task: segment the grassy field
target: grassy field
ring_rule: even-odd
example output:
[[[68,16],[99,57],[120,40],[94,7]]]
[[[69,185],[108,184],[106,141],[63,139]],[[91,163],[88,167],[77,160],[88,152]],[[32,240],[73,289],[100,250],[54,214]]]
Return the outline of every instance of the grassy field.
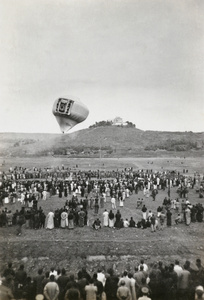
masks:
[[[189,226],[182,224],[176,226],[174,222],[175,214],[173,210],[173,225],[170,229],[165,226],[164,230],[151,233],[150,229],[140,229],[124,228],[119,230],[107,228],[103,228],[99,231],[95,231],[89,226],[82,228],[75,228],[73,231],[60,229],[56,229],[49,231],[44,229],[36,230],[32,230],[23,228],[23,236],[17,237],[15,233],[16,227],[4,228],[0,228],[0,269],[4,269],[7,261],[12,259],[14,266],[18,266],[20,262],[24,262],[27,270],[31,274],[36,274],[38,268],[42,265],[45,271],[52,266],[61,267],[65,266],[68,271],[76,272],[81,267],[85,265],[91,272],[100,265],[106,268],[113,266],[119,273],[125,268],[132,270],[142,257],[150,264],[155,261],[159,260],[163,260],[167,263],[172,262],[177,258],[183,263],[188,258],[194,265],[196,258],[200,257],[204,261],[204,230],[203,223],[193,223]],[[92,159],[74,159],[47,157],[26,159],[18,158],[10,158],[0,160],[2,171],[7,171],[9,167],[21,166],[29,168],[35,167],[61,166],[70,167],[73,169],[78,169],[87,170],[91,169],[110,170],[122,169],[126,167],[133,167],[133,169],[151,169],[155,171],[166,170],[176,170],[182,173],[184,169],[188,170],[188,174],[192,175],[196,172],[203,174],[204,166],[203,159],[190,157],[140,158]],[[155,202],[151,198],[145,198],[142,191],[137,194],[132,195],[126,200],[123,208],[118,207],[121,211],[122,217],[128,219],[132,216],[136,221],[140,220],[142,216],[141,210],[136,208],[137,198],[144,198],[143,202],[149,210],[156,212],[157,207],[162,204],[164,197],[167,196],[167,191],[160,190]],[[40,200],[39,204],[47,214],[49,210],[63,207],[66,199],[55,196],[45,201]],[[110,197],[102,210],[100,208],[98,216],[94,215],[94,210],[88,210],[90,225],[94,219],[98,217],[102,220],[102,214],[105,208],[109,211],[111,208]],[[195,190],[191,189],[189,193],[189,200],[193,205],[204,200],[198,197],[198,195]],[[178,197],[177,188],[171,188],[171,198]],[[13,205],[7,205],[10,210],[20,209],[20,203]]]
[[[143,158],[142,157],[134,158],[80,158],[56,157],[50,156],[52,157],[38,157],[24,158],[18,157],[0,158],[0,171],[7,171],[11,167],[20,166],[29,168],[36,167],[40,168],[47,167],[61,167],[62,165],[75,169],[77,164],[78,169],[87,170],[98,170],[96,169],[105,170],[111,170],[122,169],[126,167],[132,167],[135,169],[152,169],[156,171],[169,170],[176,170],[183,173],[183,169],[188,170],[188,174],[193,174],[196,172],[203,174],[204,172],[204,161],[203,157],[162,157],[158,158],[153,157]]]

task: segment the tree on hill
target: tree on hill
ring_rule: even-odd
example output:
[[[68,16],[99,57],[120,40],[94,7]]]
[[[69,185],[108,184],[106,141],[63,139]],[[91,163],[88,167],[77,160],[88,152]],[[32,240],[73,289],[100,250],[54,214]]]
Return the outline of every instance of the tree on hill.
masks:
[[[94,122],[96,123],[92,125],[90,126],[89,127],[89,128],[93,128],[105,126],[112,126],[113,122],[111,121],[102,121],[98,122]]]
[[[135,128],[137,126],[131,122],[127,121],[125,122],[127,123],[126,127],[133,128]]]
[[[90,126],[89,127],[89,128],[93,128],[107,126],[111,126],[116,124],[113,124],[113,121],[109,121],[111,120],[107,121],[103,121],[97,122],[94,124]],[[127,120],[125,125],[116,125],[119,127],[123,127],[134,128],[137,126],[131,122],[128,121]]]

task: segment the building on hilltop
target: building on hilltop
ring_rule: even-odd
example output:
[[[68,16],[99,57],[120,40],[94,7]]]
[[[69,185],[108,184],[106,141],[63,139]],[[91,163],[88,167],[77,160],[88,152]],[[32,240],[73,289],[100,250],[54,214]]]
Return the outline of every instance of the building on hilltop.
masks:
[[[117,126],[127,126],[128,124],[126,121],[125,123],[121,117],[116,117],[111,121],[113,122],[112,125]]]

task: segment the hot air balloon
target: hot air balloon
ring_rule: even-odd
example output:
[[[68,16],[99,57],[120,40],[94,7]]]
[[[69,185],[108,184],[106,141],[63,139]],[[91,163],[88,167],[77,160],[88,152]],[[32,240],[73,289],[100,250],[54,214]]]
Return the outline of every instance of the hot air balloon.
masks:
[[[59,98],[54,102],[53,109],[52,111],[58,122],[62,133],[68,132],[72,127],[79,123],[83,122],[87,117],[89,113],[88,109],[85,105],[80,102],[69,97],[70,98]]]

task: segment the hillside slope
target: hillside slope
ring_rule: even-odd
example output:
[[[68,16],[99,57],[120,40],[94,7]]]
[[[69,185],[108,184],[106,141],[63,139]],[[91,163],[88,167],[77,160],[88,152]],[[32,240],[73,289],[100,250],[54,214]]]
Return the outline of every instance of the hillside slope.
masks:
[[[187,132],[172,132],[150,131],[143,131],[139,129],[133,128],[109,126],[99,127],[86,129],[68,134],[39,134],[35,133],[31,134],[23,133],[0,133],[0,156],[25,156],[58,155],[75,155],[88,156],[97,155],[101,153],[105,156],[113,156],[116,154],[126,155],[124,156],[147,152],[164,151],[178,152],[185,151],[204,152],[204,132],[199,133]]]

